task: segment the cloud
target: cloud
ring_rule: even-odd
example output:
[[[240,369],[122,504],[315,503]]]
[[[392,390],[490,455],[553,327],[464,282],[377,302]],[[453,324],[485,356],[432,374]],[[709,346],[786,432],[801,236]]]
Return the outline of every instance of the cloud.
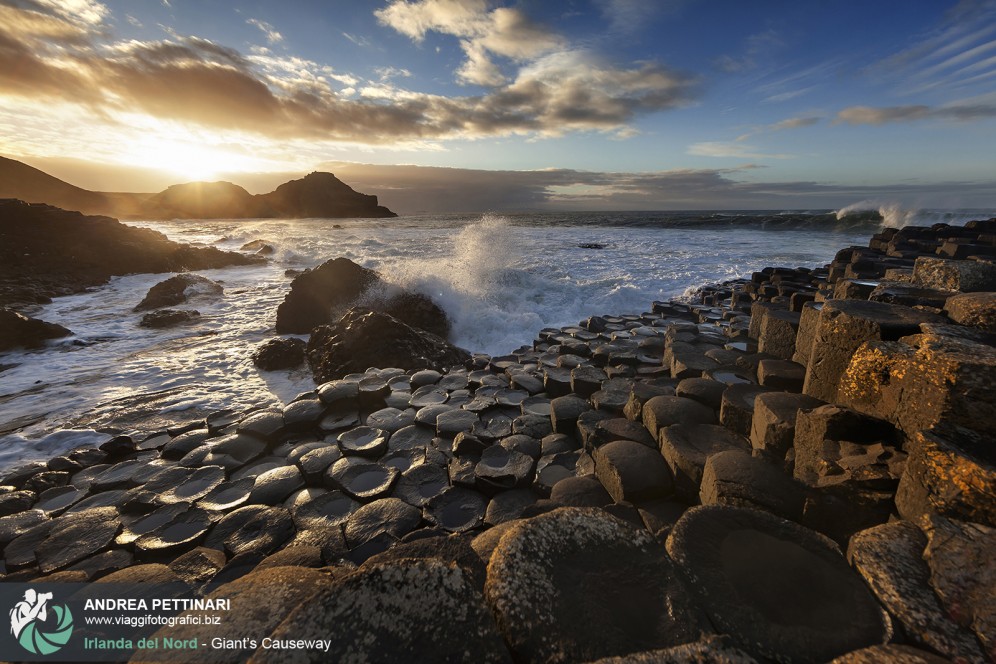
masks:
[[[246,23],[255,27],[261,30],[270,44],[276,44],[282,42],[284,39],[280,32],[276,31],[272,25],[266,22],[253,18],[249,18]]]
[[[503,7],[490,10],[485,0],[420,0],[413,2],[394,0],[388,6],[376,11],[375,15],[381,23],[421,43],[430,31],[458,37],[466,59],[456,73],[460,82],[491,87],[501,86],[507,79],[491,56],[499,56],[518,61],[528,60],[557,49],[564,41],[551,31],[534,23],[519,9]]]
[[[552,136],[575,131],[599,131],[619,135],[636,116],[684,106],[695,96],[695,81],[655,63],[616,66],[585,50],[560,50],[526,61],[511,79],[481,95],[448,97],[403,89],[386,80],[366,81],[306,59],[274,56],[266,49],[255,49],[250,56],[206,39],[176,35],[160,41],[107,41],[102,30],[87,30],[62,15],[0,6],[0,95],[14,95],[46,104],[53,101],[85,105],[87,112],[112,116],[139,110],[159,119],[284,139],[295,138],[374,145],[511,135]],[[489,53],[526,57],[545,50],[521,42],[521,25],[516,17],[495,11],[485,14],[490,25],[500,26],[496,33],[476,33],[470,40]],[[415,36],[429,28],[417,21],[407,27]],[[458,22],[447,29],[463,30]]]
[[[971,121],[996,118],[996,100],[990,94],[973,99],[961,100],[944,106],[934,107],[923,105],[912,105],[885,107],[853,106],[838,111],[833,124],[870,125],[879,125],[889,123],[933,119],[964,121]]]
[[[785,159],[794,157],[793,155],[776,153],[772,154],[757,152],[753,147],[740,142],[727,142],[715,141],[713,142],[701,142],[693,144],[688,148],[687,153],[694,156],[699,156],[731,158]]]

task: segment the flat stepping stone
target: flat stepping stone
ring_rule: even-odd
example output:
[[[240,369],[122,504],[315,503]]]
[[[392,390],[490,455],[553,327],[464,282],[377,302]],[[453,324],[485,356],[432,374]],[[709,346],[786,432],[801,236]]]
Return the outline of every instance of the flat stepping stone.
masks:
[[[522,401],[520,408],[523,415],[531,414],[549,418],[551,411],[550,399],[545,397],[533,396]]]
[[[480,421],[472,428],[471,433],[483,440],[490,441],[494,441],[512,434],[512,428],[513,418],[500,412],[490,411],[479,415]]]
[[[350,515],[346,522],[344,532],[349,549],[354,549],[379,536],[386,535],[398,539],[418,527],[422,520],[422,511],[396,498],[383,498],[362,506]]]
[[[243,467],[238,469],[231,473],[230,480],[253,479],[253,480],[264,473],[274,469],[288,466],[286,459],[282,457],[272,456],[257,459]]]
[[[457,409],[440,413],[436,419],[436,432],[438,436],[450,438],[461,432],[467,431],[471,431],[479,421],[477,414],[471,411],[462,409]]]
[[[635,503],[664,497],[672,493],[674,486],[671,470],[659,452],[637,442],[623,440],[609,443],[597,449],[593,454],[596,476],[614,501]]]
[[[538,439],[540,439],[552,433],[552,425],[549,414],[545,415],[531,414],[517,416],[512,423],[512,429],[513,433],[526,435]]]
[[[310,429],[320,421],[328,406],[318,398],[313,399],[301,399],[288,404],[283,410],[284,423],[287,429],[293,431],[298,431]]]
[[[443,468],[432,464],[421,464],[413,467],[403,472],[394,487],[393,496],[415,507],[421,508],[432,499],[437,497],[449,488],[449,479],[447,471]]]
[[[403,428],[393,433],[388,441],[388,449],[392,451],[399,450],[409,450],[423,448],[430,444],[433,438],[433,431],[420,426],[412,425]]]
[[[133,476],[148,465],[148,461],[130,460],[115,464],[94,477],[90,485],[91,491],[96,492],[105,491],[111,489],[134,487],[137,483],[132,481]]]
[[[159,493],[159,502],[166,504],[185,502],[187,503],[194,502],[205,496],[218,486],[225,481],[225,470],[219,466],[206,466],[195,470],[176,485],[171,488]]]
[[[576,466],[581,452],[576,450],[542,457],[538,460],[536,476],[534,483],[534,489],[542,495],[549,496],[554,486],[563,480],[576,476]]]
[[[642,423],[624,418],[612,418],[600,421],[596,423],[593,435],[586,440],[586,448],[590,453],[596,448],[608,443],[620,440],[628,440],[642,444],[654,450],[658,449],[657,439],[650,433]]]
[[[351,462],[347,457],[336,462],[328,471],[326,478],[331,481],[333,487],[341,489],[345,493],[362,502],[367,502],[388,496],[394,484],[400,475],[397,469],[374,462]]]
[[[173,521],[190,509],[190,504],[179,503],[165,505],[125,525],[120,534],[116,536],[115,543],[119,546],[127,546],[142,536],[151,532],[160,527]]]
[[[293,520],[289,512],[285,509],[277,507],[266,507],[254,513],[225,538],[224,543],[225,550],[232,556],[255,554],[268,555],[293,536],[294,532]]]
[[[403,410],[398,408],[389,407],[377,411],[368,416],[366,422],[366,426],[383,430],[389,433],[393,433],[405,427],[415,423],[415,410],[408,408]]]
[[[251,414],[239,422],[236,428],[237,433],[242,433],[251,435],[266,441],[275,440],[285,428],[284,418],[282,412],[273,410],[267,410]]]
[[[51,516],[58,515],[86,496],[88,491],[70,485],[70,486],[53,487],[44,491],[38,496],[38,500],[33,506],[35,510],[40,510]]]
[[[689,580],[694,594],[718,631],[730,636],[736,646],[755,656],[784,661],[826,661],[857,649],[889,641],[892,635],[889,619],[861,578],[847,564],[831,540],[794,523],[761,511],[732,507],[702,506],[690,509],[679,519],[667,541],[667,551]]]
[[[39,509],[32,509],[9,515],[0,518],[0,546],[6,545],[36,526],[51,520],[46,513]]]
[[[316,653],[303,661],[366,662],[387,662],[418,661],[504,663],[511,661],[489,611],[463,568],[436,560],[401,560],[372,565],[335,581],[329,588],[306,600],[269,636],[274,639],[293,641],[331,638],[332,644],[328,652]],[[273,652],[260,649],[250,662],[254,664],[271,661]]]
[[[241,506],[248,501],[254,484],[254,479],[247,478],[241,480],[225,482],[218,485],[210,492],[198,501],[197,505],[205,510],[222,512],[231,510]]]
[[[210,441],[204,446],[197,448],[180,460],[180,464],[189,467],[199,467],[207,465],[218,465],[230,471],[240,468],[259,457],[265,452],[267,444],[263,439],[248,434],[240,433],[221,437]]]
[[[330,433],[347,429],[361,425],[361,420],[359,411],[355,410],[334,410],[324,416],[318,424],[318,428],[324,432]]]
[[[111,507],[101,507],[65,515],[53,520],[53,525],[47,536],[37,547],[34,553],[40,570],[45,574],[75,563],[101,550],[111,543],[121,527],[117,511]]]
[[[952,660],[962,658],[972,661],[985,661],[984,656],[973,634],[953,621],[931,587],[931,570],[922,557],[928,540],[917,526],[904,520],[880,525],[856,534],[850,539],[847,555],[852,565],[865,580],[879,601],[902,626],[904,634],[915,644],[929,648]]]
[[[416,413],[416,422],[435,429],[437,419],[440,414],[455,410],[454,407],[444,404],[427,405],[419,409]]]
[[[331,528],[337,528],[346,522],[351,515],[360,508],[361,504],[349,496],[339,491],[330,491],[295,507],[293,511],[293,518],[295,526],[300,530],[317,530]]]
[[[410,378],[410,385],[411,389],[416,390],[421,387],[434,385],[442,378],[442,374],[440,372],[430,369],[425,369],[413,373]]]
[[[208,433],[208,429],[197,429],[179,435],[171,439],[162,449],[160,453],[162,458],[172,460],[179,460],[187,454],[202,445],[207,439]]]
[[[710,456],[705,465],[699,495],[702,505],[725,505],[760,509],[797,522],[801,521],[806,497],[805,488],[775,466],[740,449],[719,452]]]
[[[577,423],[579,416],[592,409],[587,400],[578,397],[574,395],[567,395],[555,398],[551,402],[551,422],[554,433],[561,433],[572,435],[577,433]]]
[[[449,393],[443,388],[433,385],[416,389],[411,395],[410,402],[411,408],[420,409],[427,406],[443,404],[449,399]]]
[[[327,445],[311,450],[301,457],[297,463],[307,484],[314,485],[321,484],[323,478],[329,467],[344,456],[338,445]]]
[[[692,399],[714,410],[720,409],[723,394],[728,386],[724,383],[708,378],[698,377],[700,378],[687,378],[680,381],[675,388],[675,396]]]
[[[480,461],[474,465],[474,474],[480,487],[492,493],[496,491],[517,488],[525,488],[531,485],[534,478],[535,462],[533,458],[520,452],[500,446],[491,446],[482,453]]]
[[[540,440],[530,436],[518,434],[503,438],[499,443],[502,447],[522,453],[534,459],[538,459],[541,455],[542,451],[542,446]]]
[[[603,507],[613,503],[613,499],[598,480],[593,476],[565,478],[554,486],[550,494],[550,499],[562,506],[581,507]]]
[[[641,412],[643,424],[651,435],[658,437],[663,428],[676,424],[715,424],[716,418],[713,409],[693,400],[676,396],[661,395],[653,397],[644,403]]]
[[[420,449],[415,449],[411,450],[402,450],[390,451],[380,458],[380,463],[390,467],[396,468],[399,472],[403,473],[411,468],[426,463],[426,458],[425,451]]]
[[[465,389],[469,386],[469,377],[463,373],[452,373],[443,376],[437,383],[437,386],[448,391],[460,390]]]
[[[256,477],[249,499],[250,503],[270,505],[276,505],[281,503],[293,493],[305,485],[304,477],[298,467],[293,465],[288,465],[269,470]]]
[[[541,662],[588,661],[681,644],[698,638],[703,627],[695,619],[697,613],[675,570],[657,542],[646,530],[638,529],[596,508],[561,508],[517,523],[506,530],[490,557],[485,593],[501,632],[517,661]]]
[[[432,498],[425,504],[424,511],[426,520],[449,532],[461,533],[469,531],[482,525],[488,505],[488,500],[476,491],[460,487],[451,487]]]
[[[386,431],[368,426],[361,426],[342,433],[336,439],[343,454],[361,456],[371,458],[378,458],[388,450],[388,441],[390,434]]]
[[[87,497],[72,505],[62,516],[95,508],[110,507],[120,508],[124,504],[128,497],[129,492],[122,489],[105,491]]]
[[[520,407],[523,402],[530,397],[530,393],[526,390],[500,389],[494,394],[497,404],[501,406]]]
[[[525,510],[537,502],[538,497],[531,489],[515,489],[497,493],[488,504],[483,521],[490,526],[497,525],[520,518]]]
[[[705,424],[675,424],[663,429],[660,434],[660,453],[673,473],[675,493],[681,498],[693,504],[697,502],[706,462],[711,455],[728,450],[749,450],[750,446],[744,438],[719,425]]]
[[[211,515],[204,510],[196,507],[185,511],[167,523],[159,526],[135,540],[134,545],[136,552],[159,555],[169,553],[174,554],[181,551],[192,548],[204,537],[212,525]]]

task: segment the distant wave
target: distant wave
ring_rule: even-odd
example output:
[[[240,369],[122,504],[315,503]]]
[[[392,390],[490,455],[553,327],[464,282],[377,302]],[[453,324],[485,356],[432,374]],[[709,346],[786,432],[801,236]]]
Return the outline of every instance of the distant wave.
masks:
[[[905,207],[896,203],[873,201],[862,201],[837,210],[740,210],[596,213],[535,213],[506,215],[513,224],[528,226],[590,226],[644,228],[715,228],[732,227],[779,231],[799,230],[854,231],[875,232],[886,226],[902,227],[910,224],[929,226],[936,223],[959,225],[973,219],[985,219],[996,216],[996,210],[934,210]]]

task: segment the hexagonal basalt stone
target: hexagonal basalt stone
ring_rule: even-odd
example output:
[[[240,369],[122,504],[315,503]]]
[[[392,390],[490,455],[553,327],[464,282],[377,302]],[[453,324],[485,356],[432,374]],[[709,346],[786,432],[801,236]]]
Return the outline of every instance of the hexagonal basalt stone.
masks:
[[[316,426],[321,419],[328,405],[317,398],[311,399],[300,399],[289,404],[283,409],[283,417],[285,425],[289,430],[295,431],[306,430]]]
[[[449,396],[447,391],[434,385],[419,388],[413,392],[410,401],[410,405],[417,410],[427,406],[443,404],[448,400]]]
[[[293,519],[296,526],[299,530],[313,530],[339,527],[347,521],[351,514],[360,508],[362,504],[340,491],[331,491],[314,498],[297,506],[293,512]]]
[[[393,538],[399,538],[415,529],[422,522],[422,514],[420,510],[396,498],[384,498],[362,506],[350,515],[345,526],[345,535],[348,546],[353,549],[382,535],[387,535]]]
[[[269,505],[278,505],[294,492],[303,487],[305,483],[303,475],[297,466],[289,465],[272,469],[261,474],[255,478],[253,488],[248,502]]]
[[[146,554],[162,555],[167,553],[172,554],[194,547],[206,534],[212,525],[211,515],[203,509],[192,507],[165,524],[161,525],[136,539],[134,543],[137,555]]]
[[[425,505],[424,510],[426,520],[449,532],[466,532],[482,525],[488,505],[487,499],[476,491],[460,487],[451,487],[430,499]]]
[[[825,661],[863,647],[886,642],[892,637],[890,621],[860,577],[850,569],[835,545],[826,538],[796,524],[761,511],[733,507],[703,506],[689,509],[676,524],[667,541],[667,550],[686,575],[699,602],[719,632],[729,634],[735,645],[756,656],[782,661]]]
[[[436,431],[437,435],[442,437],[451,438],[461,432],[470,432],[479,421],[478,415],[471,411],[459,409],[440,413],[436,419]]]
[[[327,480],[331,482],[333,486],[362,502],[367,502],[389,495],[395,482],[400,474],[396,468],[373,462],[352,462],[347,458],[339,460],[331,467],[326,475]]]
[[[442,414],[456,409],[454,407],[444,404],[436,404],[420,408],[416,413],[416,422],[429,427],[435,428],[437,419]]]
[[[35,554],[40,570],[47,573],[72,564],[106,547],[114,538],[121,526],[116,510],[111,507],[100,507],[65,515],[55,519],[46,539],[37,545]]]
[[[233,556],[254,553],[266,555],[276,550],[294,534],[294,526],[292,518],[286,509],[275,507],[265,507],[250,516],[225,538],[223,543],[226,551]]]
[[[248,434],[233,434],[210,441],[207,445],[197,448],[180,460],[180,464],[189,467],[198,467],[208,465],[218,465],[230,471],[241,467],[262,455],[266,448],[264,440]]]
[[[719,425],[701,424],[674,424],[662,430],[660,434],[660,452],[673,474],[675,493],[681,498],[694,504],[698,501],[699,491],[706,462],[711,455],[728,450],[750,450],[749,443],[742,437]]]
[[[389,433],[383,430],[365,426],[361,426],[342,433],[337,437],[338,445],[344,454],[375,458],[379,457],[387,451],[388,445]]]
[[[207,495],[225,480],[225,470],[219,466],[205,466],[195,470],[170,488],[158,493],[158,501],[165,504],[184,502],[193,502]]]
[[[497,493],[488,504],[485,514],[484,520],[486,524],[493,526],[520,518],[525,510],[537,502],[538,496],[532,491],[528,489],[517,489]]]
[[[712,424],[716,422],[715,412],[710,408],[690,399],[674,396],[654,396],[644,403],[641,411],[643,423],[651,435],[658,437],[661,430],[665,427],[680,423],[688,425],[695,424]]]
[[[500,630],[518,661],[543,662],[585,661],[680,644],[698,638],[703,625],[670,561],[649,533],[637,529],[603,511],[589,508],[562,508],[510,526],[490,557],[485,593]]]
[[[251,435],[266,440],[274,440],[284,429],[285,425],[283,415],[281,412],[269,410],[267,411],[260,411],[249,415],[238,423],[236,430],[237,432]]]
[[[478,485],[483,489],[493,493],[494,491],[528,487],[533,481],[535,469],[535,461],[529,456],[516,451],[499,446],[491,446],[482,453],[480,461],[474,466],[474,472]]]
[[[63,486],[50,488],[40,494],[34,508],[45,512],[51,515],[56,515],[67,509],[87,495],[86,491],[77,487],[71,486]]]
[[[125,525],[121,533],[115,538],[115,543],[120,546],[127,546],[144,535],[172,522],[190,509],[190,504],[178,503],[163,506]]]
[[[311,450],[302,456],[297,463],[307,483],[313,485],[321,484],[324,475],[330,466],[344,456],[337,445],[326,445]]]
[[[413,467],[403,472],[394,488],[394,496],[413,506],[421,508],[432,499],[440,495],[450,487],[448,473],[444,468],[431,464],[421,464]]]
[[[377,411],[368,416],[366,422],[366,426],[374,428],[381,429],[389,433],[393,433],[405,427],[415,423],[415,410],[408,408],[404,410],[389,407]]]
[[[208,511],[227,511],[239,507],[248,501],[254,484],[253,477],[240,480],[221,483],[197,502],[197,505]]]
[[[598,479],[616,502],[639,502],[667,496],[673,491],[674,483],[671,471],[664,459],[659,452],[634,441],[621,440],[609,443],[598,448],[593,455]]]

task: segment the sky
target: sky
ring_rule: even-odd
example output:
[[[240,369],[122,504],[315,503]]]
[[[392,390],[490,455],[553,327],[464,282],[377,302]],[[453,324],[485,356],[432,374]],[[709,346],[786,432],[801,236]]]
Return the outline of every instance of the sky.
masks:
[[[929,207],[996,208],[996,0],[757,0],[519,0],[297,0],[234,2],[207,0],[0,0],[0,152],[86,188],[109,191],[156,191],[176,182],[224,179],[260,193],[313,170],[328,170],[401,213],[530,209],[596,210],[837,208],[860,202]]]

